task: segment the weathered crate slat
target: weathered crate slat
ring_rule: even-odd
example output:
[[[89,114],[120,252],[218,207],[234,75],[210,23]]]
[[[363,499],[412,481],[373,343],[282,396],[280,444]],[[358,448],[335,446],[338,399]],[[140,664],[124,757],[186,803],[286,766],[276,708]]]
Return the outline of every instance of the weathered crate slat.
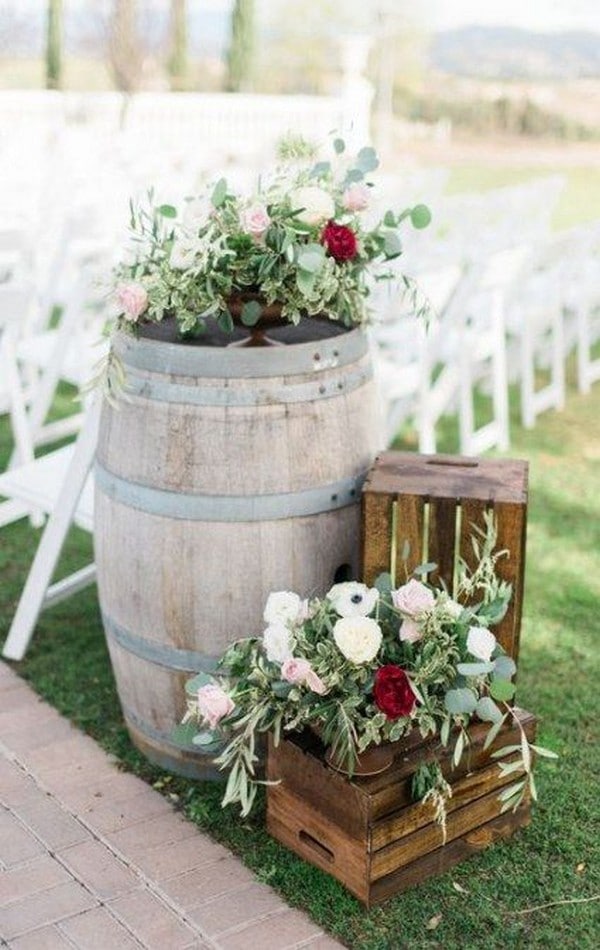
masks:
[[[409,573],[424,560],[436,562],[437,567],[428,578],[433,584],[443,581],[452,593],[459,555],[472,566],[474,559],[471,543],[472,525],[483,526],[483,513],[491,508],[495,513],[498,530],[498,548],[506,548],[510,554],[498,561],[498,574],[513,585],[513,598],[508,612],[494,632],[505,650],[516,659],[518,655],[524,575],[528,466],[526,462],[509,459],[477,459],[445,455],[424,456],[413,453],[385,452],[377,457],[363,487],[362,512],[363,580],[371,585],[379,573],[390,572],[398,585],[404,581],[403,554],[407,541],[410,551],[406,566]]]
[[[297,854],[339,879],[358,898],[369,906],[462,860],[529,821],[529,804],[522,805],[515,814],[500,815],[501,807],[498,797],[502,787],[513,783],[515,776],[503,776],[491,755],[495,749],[518,741],[519,729],[515,722],[506,725],[488,750],[482,749],[489,726],[481,724],[471,727],[469,755],[453,770],[450,753],[434,741],[424,741],[414,734],[398,745],[399,751],[391,768],[376,776],[352,780],[331,769],[324,761],[324,749],[313,734],[297,735],[269,747],[268,779],[278,784],[268,786],[267,826],[270,833]],[[428,807],[411,801],[411,778],[419,764],[437,759],[454,792],[447,806],[447,844]],[[529,739],[535,738],[536,717],[518,709],[516,713]]]

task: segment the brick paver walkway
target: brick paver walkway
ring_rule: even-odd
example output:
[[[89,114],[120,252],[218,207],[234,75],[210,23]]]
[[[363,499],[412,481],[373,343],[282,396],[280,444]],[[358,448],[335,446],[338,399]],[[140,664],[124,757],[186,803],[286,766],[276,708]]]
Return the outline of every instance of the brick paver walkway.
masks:
[[[95,742],[80,732],[35,694],[6,664],[0,663],[0,943],[16,950],[102,950],[212,948],[216,950],[334,950],[340,946],[305,915],[288,907],[274,891],[262,883],[228,851],[175,812],[167,800],[135,776],[121,772]]]

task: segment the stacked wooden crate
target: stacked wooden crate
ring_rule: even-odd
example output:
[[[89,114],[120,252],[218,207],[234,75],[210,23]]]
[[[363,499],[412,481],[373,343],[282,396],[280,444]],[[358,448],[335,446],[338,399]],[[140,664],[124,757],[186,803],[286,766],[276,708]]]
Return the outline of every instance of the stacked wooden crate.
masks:
[[[470,728],[470,745],[458,767],[452,768],[451,753],[436,740],[423,741],[418,734],[401,741],[392,768],[376,776],[350,779],[331,769],[324,761],[325,751],[316,736],[303,734],[270,746],[268,765],[268,794],[267,826],[271,834],[302,857],[341,880],[349,890],[369,906],[446,869],[531,821],[528,800],[514,812],[501,813],[500,791],[515,779],[502,775],[491,754],[500,747],[519,743],[520,731],[516,721],[509,720],[487,751],[483,747],[489,724],[476,724]],[[443,581],[452,592],[458,556],[471,563],[473,525],[482,526],[484,512],[493,508],[498,528],[498,545],[510,553],[498,563],[499,572],[514,588],[510,610],[494,632],[508,654],[517,659],[523,591],[528,467],[523,462],[386,452],[377,458],[363,489],[363,577],[371,585],[379,573],[388,572],[401,584],[400,563],[406,558],[409,571],[426,560],[438,564],[428,579],[435,584]],[[453,791],[448,806],[446,841],[429,805],[412,802],[411,779],[420,764],[437,760]],[[530,741],[535,737],[536,719],[526,711],[514,710]]]

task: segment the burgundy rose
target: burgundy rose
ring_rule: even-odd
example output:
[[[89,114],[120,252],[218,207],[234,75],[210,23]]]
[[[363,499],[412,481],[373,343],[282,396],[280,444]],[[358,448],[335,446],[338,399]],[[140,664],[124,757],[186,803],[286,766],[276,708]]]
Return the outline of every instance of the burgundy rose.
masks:
[[[357,239],[355,234],[348,226],[336,224],[334,221],[329,221],[322,233],[321,238],[321,243],[325,246],[332,257],[339,262],[344,262],[352,259],[356,256],[358,248]]]
[[[375,702],[378,707],[388,718],[393,720],[410,715],[414,707],[416,700],[407,675],[403,669],[398,666],[391,664],[379,668],[375,674],[374,693]]]

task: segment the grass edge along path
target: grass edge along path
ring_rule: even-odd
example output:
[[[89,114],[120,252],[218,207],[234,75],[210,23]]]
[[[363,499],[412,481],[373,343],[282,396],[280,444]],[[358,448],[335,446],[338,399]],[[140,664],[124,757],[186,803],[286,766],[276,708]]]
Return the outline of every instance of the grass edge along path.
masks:
[[[368,912],[335,881],[293,856],[266,835],[262,805],[248,821],[220,808],[221,786],[178,779],[148,764],[132,746],[123,726],[102,631],[94,587],[42,614],[29,654],[15,669],[42,695],[130,769],[157,788],[198,825],[236,852],[261,879],[275,887],[290,904],[304,909],[328,931],[354,950],[418,950],[431,947],[472,948],[596,947],[600,927],[600,809],[598,801],[597,685],[600,675],[596,637],[600,596],[600,493],[597,486],[600,463],[600,385],[587,398],[570,391],[565,412],[544,414],[532,432],[522,431],[513,419],[512,456],[529,458],[531,467],[526,596],[517,700],[540,716],[540,741],[562,755],[558,766],[542,763],[538,771],[539,800],[530,827],[447,873]],[[39,534],[25,521],[0,531],[0,633],[5,637]],[[79,567],[91,553],[91,538],[74,528],[59,567],[62,572]],[[0,457],[5,460],[9,444],[8,429],[0,428]],[[453,451],[449,434],[440,449]]]

